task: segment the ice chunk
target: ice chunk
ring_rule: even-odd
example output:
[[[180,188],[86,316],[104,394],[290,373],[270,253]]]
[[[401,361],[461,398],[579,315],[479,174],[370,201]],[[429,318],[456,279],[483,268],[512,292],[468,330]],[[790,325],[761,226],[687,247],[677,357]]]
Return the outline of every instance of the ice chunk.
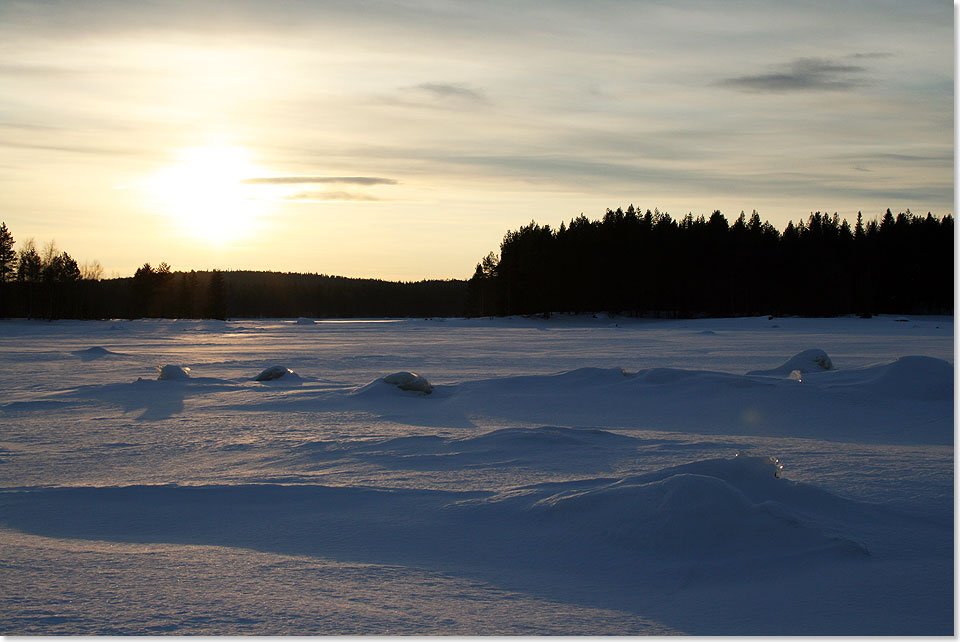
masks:
[[[296,320],[296,325],[313,325],[315,324],[314,320],[308,318],[300,317]]]
[[[400,371],[384,377],[382,382],[396,386],[402,390],[422,392],[427,394],[431,393],[433,388],[431,383],[427,379],[416,373],[404,371]]]
[[[289,368],[279,365],[275,365],[265,369],[253,379],[256,381],[271,381],[292,375],[296,376],[295,372]]]

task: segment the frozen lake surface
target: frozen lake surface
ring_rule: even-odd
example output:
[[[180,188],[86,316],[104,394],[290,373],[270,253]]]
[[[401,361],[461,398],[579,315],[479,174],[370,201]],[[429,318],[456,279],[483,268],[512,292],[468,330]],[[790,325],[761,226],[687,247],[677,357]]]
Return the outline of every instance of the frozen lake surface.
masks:
[[[952,317],[775,318],[664,321],[562,316],[548,319],[345,321],[0,321],[0,634],[298,634],[446,634],[953,635],[954,326]],[[418,372],[433,385],[429,395],[382,381],[396,372]]]

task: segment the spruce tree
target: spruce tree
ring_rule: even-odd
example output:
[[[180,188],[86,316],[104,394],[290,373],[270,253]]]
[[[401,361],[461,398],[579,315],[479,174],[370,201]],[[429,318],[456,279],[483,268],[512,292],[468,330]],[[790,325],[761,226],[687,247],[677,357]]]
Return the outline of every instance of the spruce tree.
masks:
[[[41,278],[43,267],[43,261],[37,251],[31,238],[19,252],[17,263],[17,280],[21,282],[38,282]]]
[[[12,279],[16,271],[17,263],[17,255],[13,248],[14,243],[14,239],[4,222],[0,224],[0,284]]]

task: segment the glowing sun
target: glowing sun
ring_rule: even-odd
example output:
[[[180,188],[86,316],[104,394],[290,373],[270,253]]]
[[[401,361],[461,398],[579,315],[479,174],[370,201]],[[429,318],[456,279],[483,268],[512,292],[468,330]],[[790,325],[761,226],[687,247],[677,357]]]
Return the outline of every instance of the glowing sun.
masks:
[[[246,150],[240,147],[228,146],[189,147],[179,151],[176,162],[154,175],[148,182],[152,200],[163,214],[173,217],[184,232],[190,236],[219,244],[246,236],[253,232],[264,205],[242,181],[262,174],[262,170],[252,163]]]

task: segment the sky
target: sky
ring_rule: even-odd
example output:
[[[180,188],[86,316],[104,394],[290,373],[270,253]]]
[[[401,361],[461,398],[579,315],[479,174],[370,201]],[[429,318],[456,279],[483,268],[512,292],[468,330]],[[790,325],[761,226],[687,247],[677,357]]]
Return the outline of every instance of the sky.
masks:
[[[555,227],[579,215],[600,219],[608,207],[658,208],[677,218],[720,210],[731,220],[754,210],[780,229],[821,210],[853,221],[860,210],[869,221],[887,209],[942,216],[954,210],[954,6],[941,0],[718,1],[660,0],[515,2],[238,0],[234,1],[3,0],[0,4],[0,216],[19,243],[52,241],[80,262],[99,260],[107,276],[130,276],[140,264],[167,262],[174,270],[241,269],[306,272],[397,280],[469,278],[478,260],[499,246],[504,234],[532,221]]]

